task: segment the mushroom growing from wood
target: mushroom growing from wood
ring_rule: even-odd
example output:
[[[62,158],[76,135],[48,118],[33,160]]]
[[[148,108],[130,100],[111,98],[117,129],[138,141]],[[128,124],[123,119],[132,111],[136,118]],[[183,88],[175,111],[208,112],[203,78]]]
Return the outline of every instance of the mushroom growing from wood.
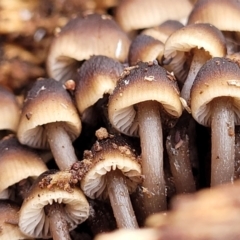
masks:
[[[140,136],[142,156],[142,171],[144,177],[143,188],[147,191],[144,195],[144,200],[145,215],[149,215],[166,209],[166,204],[165,187],[163,165],[163,147],[162,126],[161,113],[168,115],[175,119],[181,116],[182,108],[179,98],[179,91],[174,77],[163,68],[151,62],[149,63],[138,63],[138,65],[128,68],[119,81],[113,93],[109,98],[109,106],[108,111],[109,115],[109,119],[112,125],[121,132],[130,136]]]
[[[232,62],[228,59],[224,58],[214,58],[206,62],[197,75],[191,90],[191,98],[192,116],[197,122],[205,126],[211,126],[212,137],[211,166],[211,186],[213,186],[229,182],[233,182],[234,178],[234,163],[235,155],[234,151],[235,139],[235,124],[240,125],[240,114],[239,110],[240,104],[240,100],[239,96],[240,92],[240,70],[237,64]]]

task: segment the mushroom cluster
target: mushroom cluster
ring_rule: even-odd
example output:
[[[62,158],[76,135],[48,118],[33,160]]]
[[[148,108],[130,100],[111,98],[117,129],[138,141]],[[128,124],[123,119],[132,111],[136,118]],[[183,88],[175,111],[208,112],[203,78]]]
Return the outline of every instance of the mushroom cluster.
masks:
[[[237,194],[240,188],[239,179],[240,161],[239,157],[240,93],[240,29],[238,25],[240,13],[240,2],[233,0],[151,0],[147,1],[137,0],[62,0],[44,1],[17,0],[0,2],[0,114],[0,239],[77,239],[170,239],[240,239],[240,231],[235,225],[240,219],[234,212],[239,210]],[[221,16],[227,16],[224,22]],[[188,232],[189,223],[192,228]]]

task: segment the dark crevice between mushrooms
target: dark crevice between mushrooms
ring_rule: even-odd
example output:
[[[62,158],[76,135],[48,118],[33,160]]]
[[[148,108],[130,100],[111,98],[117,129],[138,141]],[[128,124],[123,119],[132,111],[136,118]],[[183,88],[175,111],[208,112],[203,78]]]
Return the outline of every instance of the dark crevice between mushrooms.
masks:
[[[170,165],[171,170],[174,180],[176,188],[177,193],[190,193],[196,191],[196,186],[194,177],[192,169],[194,164],[197,169],[198,167],[198,159],[196,159],[197,155],[196,151],[197,151],[195,143],[194,145],[195,139],[195,123],[193,119],[189,114],[185,112],[180,118],[177,124],[170,132],[167,138],[166,143],[166,148]]]

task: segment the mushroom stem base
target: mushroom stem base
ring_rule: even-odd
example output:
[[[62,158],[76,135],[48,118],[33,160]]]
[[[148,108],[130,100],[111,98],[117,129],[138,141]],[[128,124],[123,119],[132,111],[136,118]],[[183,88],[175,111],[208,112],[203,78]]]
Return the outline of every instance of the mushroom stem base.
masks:
[[[160,113],[159,108],[159,103],[154,101],[148,101],[137,104],[138,111],[139,133],[141,142],[142,168],[142,172],[144,177],[143,186],[143,191],[144,193],[143,198],[145,213],[146,217],[152,214],[162,211],[166,210],[166,205],[165,184],[163,166],[163,150],[162,129]]]
[[[52,205],[49,205],[45,206],[45,210],[49,218],[50,228],[53,240],[71,240],[71,237],[70,237],[68,228],[66,220],[64,218],[64,214],[65,216],[63,209],[63,205],[54,202]]]
[[[225,97],[220,97],[222,98],[217,98],[213,100],[211,107],[212,113],[211,132],[212,130],[212,160],[211,165],[212,163],[211,170],[211,186],[215,186],[221,184],[233,182],[234,176],[235,152],[234,145],[235,147],[235,134],[234,117],[234,113],[232,107],[232,102],[231,98]]]
[[[74,149],[72,145],[72,143],[68,134],[65,130],[62,123],[60,122],[54,122],[56,123],[51,123],[44,125],[44,126],[48,140],[53,156],[60,170],[65,170],[70,168],[77,160]]]
[[[138,228],[138,224],[135,215],[131,202],[129,195],[128,189],[126,185],[126,180],[121,171],[117,169],[115,170],[111,170],[111,171],[107,173],[107,184],[108,192],[111,204],[117,224],[118,228],[128,228],[133,229]]]
[[[190,98],[190,94],[191,88],[196,77],[196,76],[200,69],[210,57],[209,58],[209,54],[206,53],[205,50],[199,49],[194,49],[193,52],[193,57],[188,75],[181,91],[181,97],[185,99],[188,104],[189,104]]]

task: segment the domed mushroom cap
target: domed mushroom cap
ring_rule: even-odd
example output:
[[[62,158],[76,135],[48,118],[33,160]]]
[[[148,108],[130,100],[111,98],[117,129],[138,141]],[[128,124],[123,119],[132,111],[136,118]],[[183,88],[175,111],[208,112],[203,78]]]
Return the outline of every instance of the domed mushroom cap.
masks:
[[[128,73],[119,80],[118,84],[113,93],[109,98],[109,106],[108,111],[109,119],[112,125],[121,132],[127,135],[138,136],[138,121],[137,112],[134,106],[138,103],[150,100],[159,102],[159,108],[161,105],[170,116],[177,118],[182,114],[182,106],[179,97],[179,91],[174,76],[173,76],[163,68],[155,64],[139,63]]]
[[[78,71],[77,80],[76,84],[75,97],[78,109],[81,115],[83,115],[84,111],[88,108],[96,103],[99,99],[103,98],[104,94],[110,94],[112,93],[121,74],[123,70],[123,66],[120,62],[105,56],[99,55],[97,56],[92,56],[89,60],[85,61],[81,67]]]
[[[49,171],[42,174],[36,181],[29,192],[28,196],[25,199],[20,210],[19,221],[19,226],[22,232],[29,236],[36,238],[51,238],[48,215],[44,212],[44,207],[49,204],[51,205],[54,202],[64,205],[65,218],[69,227],[69,231],[75,228],[79,224],[86,220],[89,214],[89,205],[84,195],[81,190],[77,188],[73,188],[69,186],[69,173],[65,172],[59,172]],[[68,185],[68,187],[64,186]]]
[[[9,200],[0,200],[0,225],[1,227],[0,232],[0,236],[1,240],[18,239],[29,239],[28,237],[21,232],[18,225],[19,217],[19,211],[20,207],[15,203]]]
[[[232,62],[228,59],[224,58],[214,58],[206,62],[206,64],[202,67],[197,75],[191,90],[191,104],[192,114],[195,120],[201,124],[206,126],[210,126],[211,122],[211,101],[216,98],[221,97],[231,97],[235,116],[235,124],[238,125],[240,124],[240,110],[239,112],[240,104],[240,70],[237,64]]]
[[[60,81],[65,81],[69,79],[75,79],[76,71],[79,66],[78,61],[89,59],[92,55],[102,55],[110,57],[121,62],[127,61],[127,58],[130,41],[127,36],[110,16],[106,15],[101,15],[93,14],[87,16],[84,18],[77,18],[70,21],[62,30],[52,43],[47,61],[47,68],[50,76]]]
[[[118,137],[108,138],[95,143],[91,150],[86,152],[85,157],[86,157],[83,161],[79,162],[79,169],[78,174],[81,181],[81,187],[86,195],[92,199],[97,198],[101,198],[105,199],[108,195],[107,184],[105,176],[109,171],[119,169],[126,177],[126,184],[130,193],[134,191],[139,183],[141,182],[141,169],[140,160],[135,153],[131,148],[122,138]]]
[[[78,114],[76,109],[70,96],[66,90],[61,83],[56,81],[53,79],[42,79],[35,82],[35,83],[28,93],[23,106],[21,117],[17,134],[19,141],[23,144],[36,148],[42,148],[40,149],[48,148],[48,143],[46,134],[44,130],[44,125],[49,123],[56,122],[60,122],[64,123],[64,129],[68,132],[69,136],[72,141],[76,139],[79,135],[81,131],[81,122]]]
[[[0,122],[0,130],[9,130],[16,133],[18,125],[20,116],[20,107],[15,97],[12,93],[0,86],[0,111],[1,115]]]
[[[222,57],[226,55],[226,46],[225,39],[223,35],[220,30],[219,30],[214,26],[206,23],[200,23],[188,25],[178,30],[171,35],[168,39],[165,44],[164,51],[164,62],[170,62],[169,66],[171,71],[178,72],[182,71],[185,62],[187,58],[186,59],[185,53],[189,52],[195,48],[199,49],[201,48],[205,50],[209,55],[209,57]]]
[[[167,20],[158,26],[146,29],[141,32],[141,34],[145,34],[146,35],[151,36],[156,39],[164,43],[165,43],[169,36],[176,31],[185,26],[177,20]]]
[[[0,167],[1,171],[0,178],[0,192],[7,191],[7,188],[29,177],[35,179],[41,174],[47,170],[46,166],[42,160],[33,150],[28,147],[21,145],[15,137],[11,136],[12,137],[6,137],[0,141],[0,153],[1,151],[0,160]]]
[[[117,21],[122,28],[127,32],[133,30],[146,28],[156,26],[169,19],[178,20],[187,17],[192,9],[191,3],[187,0],[177,1],[179,0],[170,0],[166,1],[162,0],[152,0],[148,1],[136,0],[122,0],[117,7],[115,16]]]
[[[147,62],[162,58],[164,50],[164,44],[158,40],[150,36],[141,34],[143,35],[138,35],[132,42],[130,46],[129,53],[129,58],[128,56],[130,66],[136,65],[139,61]]]
[[[199,23],[208,23],[213,24],[219,29],[223,31],[240,31],[239,23],[240,19],[240,2],[235,0],[210,0],[212,1],[206,0],[198,0],[189,16],[188,23],[188,24]]]

